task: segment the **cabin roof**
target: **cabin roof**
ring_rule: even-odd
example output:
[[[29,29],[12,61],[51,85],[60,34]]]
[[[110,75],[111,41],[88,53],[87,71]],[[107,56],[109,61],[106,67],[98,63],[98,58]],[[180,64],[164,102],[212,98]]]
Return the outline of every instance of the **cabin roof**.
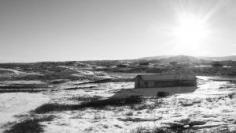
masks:
[[[196,80],[196,76],[192,74],[153,74],[151,75],[136,75],[138,76],[135,78],[139,78],[145,81],[159,81],[174,80]]]

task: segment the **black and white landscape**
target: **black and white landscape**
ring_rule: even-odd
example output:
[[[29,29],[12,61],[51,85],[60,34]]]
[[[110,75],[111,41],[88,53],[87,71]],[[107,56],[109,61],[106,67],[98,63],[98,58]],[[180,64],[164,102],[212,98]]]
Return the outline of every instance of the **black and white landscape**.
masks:
[[[0,0],[0,133],[236,133],[236,16],[236,0],[230,0]]]
[[[175,56],[166,58],[148,58],[132,60],[94,61],[47,62],[33,63],[6,63],[0,64],[1,76],[0,96],[1,104],[1,122],[1,129],[7,133],[24,132],[30,132],[34,133],[43,132],[49,133],[58,132],[130,132],[134,133],[139,132],[234,132],[236,127],[236,99],[236,76],[236,61],[217,61],[207,60],[186,56]],[[197,76],[197,84],[195,88],[180,89],[182,87],[171,87],[171,90],[164,87],[154,89],[159,92],[166,92],[164,96],[154,92],[152,88],[134,89],[134,77],[139,74],[167,73],[173,71],[181,71],[181,70],[194,72]],[[181,91],[175,92],[178,89]]]

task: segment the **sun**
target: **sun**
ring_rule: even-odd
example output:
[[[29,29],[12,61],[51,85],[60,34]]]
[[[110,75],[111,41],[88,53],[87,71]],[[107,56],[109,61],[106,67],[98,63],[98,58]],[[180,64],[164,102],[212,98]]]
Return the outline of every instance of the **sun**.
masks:
[[[196,51],[199,50],[201,50],[202,45],[207,36],[208,36],[209,32],[206,21],[200,17],[194,14],[188,13],[184,13],[180,15],[179,15],[177,20],[178,20],[176,25],[173,29],[174,36],[176,45],[175,52],[176,50],[177,54],[185,54],[196,55],[200,53]]]
[[[205,22],[203,20],[196,16],[192,14],[185,14],[181,16],[180,15],[178,26],[176,27],[175,32],[177,39],[183,43],[190,43],[194,42],[199,41],[205,37],[206,37],[207,33],[206,27],[205,26]]]

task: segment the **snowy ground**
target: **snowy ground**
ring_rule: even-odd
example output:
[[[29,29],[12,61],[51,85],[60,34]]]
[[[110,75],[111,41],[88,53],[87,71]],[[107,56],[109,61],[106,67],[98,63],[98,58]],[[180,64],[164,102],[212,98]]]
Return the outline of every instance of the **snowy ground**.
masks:
[[[226,81],[215,81],[205,77],[198,77],[198,87],[193,93],[180,94],[176,94],[166,98],[160,99],[148,99],[141,105],[137,105],[134,107],[109,107],[98,110],[89,108],[81,111],[69,111],[54,113],[58,118],[51,122],[42,124],[47,125],[45,131],[49,133],[55,133],[60,131],[72,133],[83,132],[131,132],[140,127],[149,128],[147,129],[158,127],[168,126],[174,123],[179,123],[189,125],[190,123],[195,124],[193,127],[196,131],[201,132],[209,130],[216,131],[213,129],[218,128],[222,129],[226,128],[230,131],[236,131],[236,99],[235,95],[236,91],[235,85]],[[132,84],[122,83],[110,83],[102,85],[92,93],[88,92],[87,95],[90,96],[96,94],[102,96],[109,96],[111,90],[112,94],[116,88],[132,88]],[[103,94],[100,92],[103,91]]]
[[[46,114],[38,114],[41,115],[52,115],[56,118],[48,122],[41,122],[44,127],[45,133],[56,133],[60,132],[71,133],[76,133],[80,132],[89,133],[100,132],[127,133],[134,132],[140,128],[150,129],[170,126],[174,124],[180,124],[187,128],[190,126],[197,132],[216,132],[216,128],[225,129],[228,131],[236,131],[236,85],[232,82],[225,80],[219,80],[219,78],[205,77],[198,77],[198,87],[188,93],[181,93],[181,91],[165,98],[153,98],[156,94],[154,92],[152,98],[145,98],[142,103],[137,105],[116,107],[110,106],[101,109],[87,108],[82,110],[64,111],[50,112]],[[73,104],[77,104],[83,102],[83,99],[95,97],[104,98],[108,98],[118,94],[121,92],[133,93],[134,83],[132,82],[117,82],[80,84],[76,81],[70,81],[59,85],[58,86],[58,91],[47,92],[31,94],[27,93],[10,93],[0,94],[0,118],[4,118],[0,122],[3,125],[10,121],[17,120],[14,116],[26,113],[44,103]]]
[[[4,124],[5,125],[9,122],[14,122],[16,119],[17,121],[17,115],[23,115],[35,108],[39,106],[44,103],[48,102],[49,100],[48,96],[39,93],[35,94],[31,93],[2,93],[4,94],[0,94],[0,132],[3,132],[4,128]]]

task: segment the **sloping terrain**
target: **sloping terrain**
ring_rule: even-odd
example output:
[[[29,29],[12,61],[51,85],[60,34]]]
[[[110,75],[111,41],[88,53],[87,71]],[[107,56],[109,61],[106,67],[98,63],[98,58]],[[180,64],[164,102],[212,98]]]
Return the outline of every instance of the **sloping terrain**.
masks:
[[[148,132],[152,133],[161,132],[179,132],[193,132],[232,133],[236,131],[236,78],[227,76],[197,76],[198,86],[191,88],[180,87],[166,88],[152,88],[134,89],[134,84],[133,79],[138,73],[124,73],[98,70],[98,68],[111,68],[108,66],[103,66],[87,63],[71,62],[63,63],[59,63],[13,64],[6,64],[0,65],[1,69],[0,84],[0,112],[1,116],[0,127],[0,132],[9,133],[16,133],[20,130],[25,133],[39,133],[43,132],[48,133],[67,132],[74,133],[83,132],[87,133],[102,132],[118,132],[133,133]]]
[[[45,131],[49,133],[61,131],[66,132],[132,132],[136,132],[136,130],[140,130],[152,132],[154,130],[161,129],[172,130],[172,132],[176,132],[179,130],[183,131],[204,132],[208,131],[211,132],[220,132],[224,129],[226,133],[236,131],[236,95],[235,84],[225,81],[215,81],[206,77],[199,77],[199,83],[198,87],[194,92],[188,93],[179,93],[163,98],[154,97],[145,99],[140,103],[132,105],[126,105],[120,106],[108,105],[101,108],[95,108],[91,107],[70,111],[59,111],[47,112],[50,114],[56,115],[57,119],[49,123],[42,123],[46,125]],[[122,83],[112,84],[106,83],[101,85],[103,87],[94,91],[99,97],[106,98],[108,90],[116,90],[116,86],[120,86],[117,89],[121,89],[122,86],[127,89],[132,88],[132,84]],[[88,92],[87,97],[94,97],[94,94]],[[104,95],[100,95],[99,91],[103,91]],[[171,129],[175,127],[176,129]]]
[[[110,100],[109,102],[102,99],[110,99],[122,90],[132,90],[133,86],[133,82],[118,82],[98,83],[78,84],[78,82],[72,82],[62,83],[58,91],[44,93],[44,96],[50,98],[50,100],[41,106],[36,107],[32,106],[32,109],[36,108],[36,110],[27,115],[20,117],[20,121],[39,117],[40,118],[51,116],[55,118],[48,122],[39,122],[43,127],[44,132],[48,133],[65,132],[92,132],[139,132],[139,130],[143,132],[154,132],[154,130],[162,130],[174,132],[181,131],[206,132],[222,132],[223,129],[226,132],[232,132],[236,130],[236,94],[236,86],[234,83],[224,80],[220,82],[220,77],[216,78],[212,77],[198,77],[198,86],[194,92],[184,93],[181,92],[164,97],[159,97],[154,94],[143,97],[141,102],[134,101],[133,104],[124,102],[121,104],[115,101]],[[82,107],[78,106],[84,103],[89,103]],[[10,125],[5,127],[10,129]],[[148,91],[146,88],[144,91]],[[127,91],[128,94],[131,91]]]

